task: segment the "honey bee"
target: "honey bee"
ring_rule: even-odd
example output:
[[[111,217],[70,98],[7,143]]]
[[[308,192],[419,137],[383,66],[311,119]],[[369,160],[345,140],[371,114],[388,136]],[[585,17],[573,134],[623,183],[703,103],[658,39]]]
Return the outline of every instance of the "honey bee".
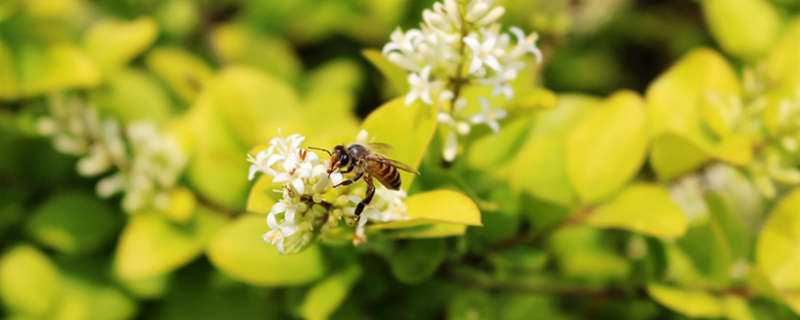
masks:
[[[364,209],[371,201],[375,192],[373,177],[388,189],[399,190],[401,186],[401,180],[398,169],[418,175],[420,173],[410,166],[398,161],[390,159],[376,151],[390,149],[389,145],[378,143],[371,143],[365,144],[354,143],[347,146],[339,145],[335,146],[332,151],[320,148],[310,148],[327,152],[330,156],[328,175],[338,170],[342,173],[348,173],[353,172],[353,176],[333,186],[334,188],[349,185],[363,178],[367,186],[366,195],[357,205],[354,215],[359,216]]]

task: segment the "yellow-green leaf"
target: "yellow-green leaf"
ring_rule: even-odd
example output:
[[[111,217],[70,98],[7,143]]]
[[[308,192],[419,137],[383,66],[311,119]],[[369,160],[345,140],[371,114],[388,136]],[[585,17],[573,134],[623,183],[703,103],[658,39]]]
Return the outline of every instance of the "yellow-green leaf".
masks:
[[[768,50],[778,37],[781,30],[782,18],[774,6],[768,0],[705,0],[701,2],[706,19],[711,32],[724,50],[746,60],[752,60],[759,57]]]
[[[651,133],[655,138],[651,155],[653,163],[660,163],[656,171],[663,178],[679,175],[695,168],[703,163],[699,161],[703,156],[690,156],[676,158],[687,162],[678,163],[674,161],[676,155],[663,151],[667,150],[685,153],[691,151],[702,150],[711,157],[741,165],[749,162],[751,152],[750,139],[744,136],[736,135],[717,141],[709,133],[702,114],[704,104],[710,95],[734,99],[738,99],[741,95],[742,89],[736,74],[728,62],[716,52],[708,49],[697,49],[688,54],[653,82],[647,90],[646,99]],[[658,139],[659,136],[668,133],[676,135],[683,139]],[[665,142],[669,146],[662,146]]]
[[[132,318],[137,310],[136,302],[119,289],[110,284],[96,281],[96,275],[72,274],[66,274],[63,278],[63,297],[59,302],[55,310],[47,318],[56,320],[83,319],[123,320]]]
[[[169,191],[169,206],[164,210],[164,214],[169,218],[178,223],[186,223],[192,218],[197,208],[197,200],[195,196],[188,188],[183,187],[179,187]]]
[[[187,120],[190,125],[191,137],[191,143],[194,153],[187,170],[189,181],[204,196],[229,208],[240,208],[244,203],[246,189],[248,185],[247,176],[246,148],[225,125],[215,111],[209,99],[201,97],[193,107]]]
[[[362,55],[378,69],[384,76],[391,87],[392,93],[394,95],[400,95],[406,92],[408,88],[407,77],[407,72],[386,59],[379,50],[371,49],[362,50]]]
[[[10,310],[36,316],[44,316],[55,307],[62,295],[62,284],[61,277],[57,268],[46,255],[30,245],[22,244],[8,250],[0,259],[0,297],[6,307]]]
[[[112,240],[122,223],[118,213],[94,196],[88,194],[74,193],[67,193],[54,196],[48,199],[36,210],[28,223],[27,228],[32,237],[42,244],[65,254],[72,255],[95,252]]]
[[[648,292],[652,298],[661,304],[670,309],[690,317],[721,317],[724,315],[725,307],[722,301],[717,297],[704,291],[699,290],[675,288],[668,286],[656,284],[651,284],[647,286]]]
[[[698,167],[710,159],[709,155],[690,141],[682,136],[671,133],[664,133],[654,138],[650,156],[650,163],[660,180],[669,180]]]
[[[684,234],[687,228],[687,220],[685,215],[677,205],[672,200],[667,190],[660,186],[649,184],[634,184],[621,192],[618,196],[606,203],[602,204],[593,211],[587,220],[589,224],[597,227],[620,228],[664,239],[674,239]]]
[[[477,226],[482,226],[480,211],[474,202],[469,198],[461,193],[449,190],[438,190],[415,194],[409,197],[406,202],[408,213],[408,217],[412,220],[416,219],[444,223],[450,223]]]
[[[800,18],[795,18],[787,28],[780,40],[769,53],[759,66],[769,83],[777,87],[778,90],[793,94],[800,83]]]
[[[622,92],[614,95],[603,102],[582,119],[567,140],[567,174],[579,197],[586,203],[593,203],[606,197],[618,190],[631,178],[636,174],[644,161],[647,142],[646,116],[642,100],[639,96],[631,92]]]
[[[213,72],[206,62],[188,52],[180,48],[168,47],[154,49],[146,56],[146,63],[149,69],[168,84],[173,91],[186,102],[192,102],[200,93],[204,87],[213,78]]]
[[[264,216],[258,215],[245,214],[219,232],[210,243],[207,253],[213,265],[226,274],[236,279],[252,285],[265,286],[285,286],[302,285],[315,280],[323,275],[325,270],[319,248],[312,246],[299,253],[290,255],[281,255],[274,246],[263,241],[262,236],[268,229]]]
[[[107,20],[99,22],[92,26],[86,34],[84,40],[84,44],[88,52],[99,65],[106,74],[110,73],[125,65],[130,61],[141,53],[151,45],[156,38],[158,30],[158,24],[151,18],[144,17],[131,21],[125,21]]]
[[[412,195],[406,200],[408,220],[376,224],[369,227],[368,231],[375,232],[382,230],[393,230],[391,231],[383,231],[384,235],[394,238],[436,238],[463,235],[468,225],[477,226],[482,225],[480,211],[471,199],[460,193],[448,190],[437,190]]]
[[[242,64],[258,68],[263,71],[281,79],[294,80],[301,70],[302,65],[287,42],[280,38],[267,36],[263,33],[255,32],[243,24],[227,24],[216,28],[211,35],[211,42],[217,55],[224,64]]]
[[[201,254],[208,241],[225,223],[225,219],[217,213],[201,207],[194,215],[193,219],[185,224],[177,224],[172,222],[163,215],[156,213],[145,212],[134,214],[121,235],[114,259],[114,267],[116,275],[121,279],[132,280],[152,278],[174,270],[188,263]]]
[[[492,134],[488,134],[474,141],[470,147],[467,156],[467,161],[470,166],[477,168],[489,168],[499,165],[512,158],[512,155],[524,140],[528,133],[532,123],[531,116],[522,116],[504,125],[502,131]]]
[[[23,96],[32,96],[53,91],[75,88],[86,88],[93,87],[99,84],[101,79],[99,70],[93,61],[79,48],[71,44],[55,44],[43,49],[30,46],[23,47],[19,55],[19,93]]]
[[[402,99],[395,99],[383,105],[369,114],[362,124],[362,128],[368,133],[370,140],[389,144],[393,149],[389,156],[414,168],[418,167],[434,135],[437,123],[435,116],[436,112],[434,108],[417,103],[409,106],[405,105]],[[409,173],[401,172],[403,189],[408,190],[413,181],[415,175]]]
[[[254,69],[246,67],[229,67],[222,71],[207,87],[207,91],[197,100],[197,104],[206,103],[211,106],[218,117],[215,121],[221,121],[247,146],[261,144],[278,134],[279,128],[288,134],[295,132],[304,132],[303,128],[308,126],[300,112],[300,106],[297,95],[293,88],[278,79]]]
[[[587,112],[586,111],[598,101],[593,98],[582,96],[561,96],[557,107],[544,111],[537,116],[526,140],[520,148],[519,152],[504,169],[512,187],[531,194],[542,199],[564,205],[573,204],[576,200],[576,193],[567,176],[566,135]]]
[[[276,201],[275,197],[277,194],[274,190],[280,187],[273,183],[271,176],[262,175],[256,179],[256,183],[251,188],[248,197],[246,209],[249,212],[264,214],[269,212]]]
[[[103,90],[97,91],[93,101],[99,110],[109,112],[112,116],[125,122],[148,121],[159,123],[166,121],[172,112],[172,103],[166,91],[154,77],[142,71],[134,69],[122,69],[109,77],[107,86]]]
[[[361,273],[361,268],[356,265],[347,268],[323,280],[310,289],[306,295],[303,302],[300,307],[300,314],[304,319],[315,320],[321,320],[328,319],[339,306],[346,298],[355,282],[359,277]]]
[[[131,279],[120,279],[121,285],[130,293],[135,297],[141,299],[154,299],[162,297],[167,292],[170,287],[170,284],[172,273],[165,273],[154,277],[129,280]]]
[[[800,288],[800,240],[800,190],[795,190],[784,198],[783,198],[771,212],[767,221],[764,225],[758,238],[756,249],[756,259],[758,268],[770,281],[778,289],[796,290]]]

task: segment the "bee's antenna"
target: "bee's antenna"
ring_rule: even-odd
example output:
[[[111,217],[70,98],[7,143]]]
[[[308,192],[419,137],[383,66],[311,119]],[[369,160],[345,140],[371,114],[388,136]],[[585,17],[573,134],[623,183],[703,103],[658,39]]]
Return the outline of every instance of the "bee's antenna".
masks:
[[[310,146],[309,145],[308,149],[317,150],[326,152],[329,156],[332,156],[332,153],[328,149],[316,147]]]

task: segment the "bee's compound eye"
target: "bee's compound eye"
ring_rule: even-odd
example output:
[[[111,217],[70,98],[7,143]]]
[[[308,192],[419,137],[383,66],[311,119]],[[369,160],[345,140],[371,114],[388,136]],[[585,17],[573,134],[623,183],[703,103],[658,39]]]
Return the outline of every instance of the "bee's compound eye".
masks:
[[[342,165],[347,165],[349,161],[349,157],[346,153],[342,153],[340,157],[339,162]]]

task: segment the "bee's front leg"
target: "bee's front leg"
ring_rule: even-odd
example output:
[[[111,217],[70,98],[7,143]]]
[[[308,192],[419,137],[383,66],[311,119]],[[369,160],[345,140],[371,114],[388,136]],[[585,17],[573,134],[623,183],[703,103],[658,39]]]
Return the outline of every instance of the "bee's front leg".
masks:
[[[355,215],[359,218],[366,205],[370,203],[374,195],[375,191],[375,187],[371,176],[367,175],[364,179],[367,185],[366,196],[362,201],[357,204],[355,211]]]
[[[344,186],[349,185],[356,181],[357,181],[362,177],[363,173],[363,171],[359,171],[353,177],[343,181],[333,186],[333,188],[336,188],[340,186]]]

